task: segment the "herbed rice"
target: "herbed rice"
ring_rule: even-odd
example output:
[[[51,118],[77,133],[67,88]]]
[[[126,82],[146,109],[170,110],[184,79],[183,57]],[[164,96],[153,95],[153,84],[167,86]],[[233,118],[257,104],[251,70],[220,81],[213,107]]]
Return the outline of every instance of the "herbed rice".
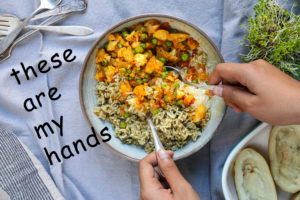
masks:
[[[145,115],[138,112],[135,108],[131,108],[129,117],[125,119],[127,125],[125,129],[118,126],[124,119],[120,117],[119,108],[124,103],[118,100],[122,97],[120,90],[120,82],[109,83],[99,82],[97,86],[95,86],[95,90],[97,98],[97,106],[94,111],[95,112],[99,113],[99,118],[103,120],[107,120],[113,125],[115,132],[115,136],[119,138],[124,144],[132,144],[144,148],[147,153],[154,151],[154,145],[149,124],[148,123]],[[156,128],[159,138],[166,149],[175,151],[187,144],[190,140],[195,141],[197,140],[210,117],[209,109],[204,117],[206,118],[196,125],[188,115],[191,111],[191,107],[180,107],[176,105],[168,104],[166,109],[161,109],[158,114],[152,116],[152,120]]]

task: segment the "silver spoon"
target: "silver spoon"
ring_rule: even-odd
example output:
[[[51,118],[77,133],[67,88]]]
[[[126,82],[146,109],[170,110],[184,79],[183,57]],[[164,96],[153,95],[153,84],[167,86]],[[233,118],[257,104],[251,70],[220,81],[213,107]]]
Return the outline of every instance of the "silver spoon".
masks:
[[[28,17],[15,29],[7,36],[0,41],[0,54],[1,54],[6,51],[6,50],[12,43],[19,34],[28,23],[33,16],[34,16],[41,11],[55,8],[61,1],[62,0],[41,0],[40,6]]]
[[[183,77],[181,70],[175,67],[169,66],[164,66],[168,69],[170,69],[176,71],[179,75],[179,79],[185,83],[189,85],[195,86],[195,87],[207,90],[212,90],[217,86],[215,85],[208,85],[205,83],[196,84],[188,81]]]

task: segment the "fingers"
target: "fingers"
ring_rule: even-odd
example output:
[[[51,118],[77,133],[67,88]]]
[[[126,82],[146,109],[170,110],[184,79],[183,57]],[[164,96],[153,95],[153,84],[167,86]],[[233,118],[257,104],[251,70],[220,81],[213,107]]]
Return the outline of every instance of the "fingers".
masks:
[[[139,162],[139,177],[141,186],[142,186],[153,183],[151,180],[153,178],[157,178],[157,174],[155,174],[154,167],[155,166],[157,165],[157,161],[156,154],[157,153],[153,152],[149,154],[143,159]],[[174,152],[170,151],[166,151],[169,156],[172,157],[174,154]]]
[[[249,64],[229,63],[221,63],[217,65],[211,75],[208,81],[208,84],[218,84],[222,81],[224,84],[225,82],[234,84],[239,83],[245,86],[246,86],[246,82],[244,78],[246,77],[247,69],[247,68]]]
[[[226,104],[233,108],[236,112],[240,113],[244,110],[249,110],[254,103],[255,99],[255,95],[254,95],[249,92],[245,90],[234,86],[226,85],[224,85],[220,86],[214,87],[213,94],[218,96],[223,97],[224,100]]]
[[[158,162],[159,166],[164,174],[168,183],[173,191],[176,192],[182,190],[182,189],[185,184],[189,185],[182,175],[181,174],[177,167],[175,163],[167,152],[161,149],[161,150],[158,151]]]

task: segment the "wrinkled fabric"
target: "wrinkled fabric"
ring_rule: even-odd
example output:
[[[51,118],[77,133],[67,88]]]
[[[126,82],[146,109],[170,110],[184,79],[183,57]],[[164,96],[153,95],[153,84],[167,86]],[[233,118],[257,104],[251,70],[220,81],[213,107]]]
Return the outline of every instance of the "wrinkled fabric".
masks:
[[[187,1],[173,0],[166,1],[126,0],[121,1],[113,0],[89,0],[87,12],[81,14],[77,13],[67,18],[58,24],[65,25],[84,25],[94,29],[95,33],[89,36],[67,36],[48,32],[36,33],[20,43],[15,47],[10,59],[0,64],[0,125],[13,131],[17,136],[34,154],[41,162],[53,179],[57,187],[66,199],[108,199],[126,199],[130,200],[139,198],[138,165],[118,156],[102,145],[93,148],[87,147],[87,151],[56,164],[50,165],[45,157],[43,148],[59,151],[64,145],[69,145],[80,138],[84,141],[91,132],[90,128],[84,118],[80,108],[78,88],[80,71],[85,57],[95,40],[110,27],[124,19],[146,13],[158,13],[172,15],[186,20],[196,25],[209,35],[221,51],[226,62],[241,62],[238,53],[246,53],[246,49],[237,43],[242,39],[246,31],[239,25],[247,23],[247,16],[254,13],[252,8],[257,1],[229,0],[191,0]],[[182,173],[193,186],[203,200],[212,199],[216,200],[223,199],[221,184],[221,175],[223,166],[227,156],[235,145],[251,130],[257,126],[259,122],[247,114],[237,114],[232,109],[228,108],[224,119],[210,143],[193,155],[177,162]],[[21,18],[28,16],[35,8],[39,4],[31,0],[20,1],[0,1],[0,14],[13,14]],[[75,61],[70,63],[63,62],[60,68],[51,70],[44,74],[38,72],[37,63],[44,59],[49,61],[52,55],[58,52],[61,57],[65,49],[71,49],[76,57]],[[50,87],[56,87],[61,97],[58,101],[51,101],[48,97],[41,99],[43,106],[31,112],[26,112],[23,107],[24,100],[29,97],[33,97],[43,91],[46,95]],[[63,116],[63,138],[59,134],[59,129],[55,129],[53,134],[46,138],[38,139],[34,129],[38,124],[54,120],[59,121],[60,116]],[[31,76],[31,80],[27,81],[23,73],[20,73],[21,85],[17,84],[16,80],[10,76],[12,68],[21,69],[21,61],[26,66],[33,66],[38,74],[38,78]],[[290,3],[285,5],[289,7]]]

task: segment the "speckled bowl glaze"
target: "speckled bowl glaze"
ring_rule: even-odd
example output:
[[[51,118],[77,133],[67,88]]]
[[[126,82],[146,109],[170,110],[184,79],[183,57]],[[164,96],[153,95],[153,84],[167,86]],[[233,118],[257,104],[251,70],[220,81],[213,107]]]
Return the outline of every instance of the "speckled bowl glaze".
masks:
[[[133,145],[123,144],[119,139],[114,136],[114,130],[111,124],[107,121],[102,121],[93,113],[93,109],[97,106],[97,102],[94,87],[97,83],[94,79],[94,75],[96,71],[95,56],[98,48],[103,47],[108,40],[108,34],[119,31],[125,28],[143,21],[151,19],[155,19],[161,22],[169,22],[172,28],[188,33],[200,43],[200,48],[204,50],[208,55],[208,70],[210,73],[218,63],[224,62],[222,55],[216,46],[208,36],[198,27],[184,20],[171,16],[159,14],[146,14],[127,19],[115,25],[101,35],[91,48],[85,59],[81,73],[79,86],[79,90],[81,107],[85,117],[90,125],[93,126],[97,133],[100,140],[101,140],[100,132],[106,125],[109,129],[109,133],[112,135],[112,139],[104,144],[112,150],[127,159],[134,161],[138,161],[146,156],[148,154],[141,148]],[[186,157],[196,152],[209,142],[223,118],[226,107],[222,98],[214,97],[212,99],[211,118],[201,135],[195,142],[190,141],[187,145],[180,149],[175,151],[174,160],[178,160]]]

